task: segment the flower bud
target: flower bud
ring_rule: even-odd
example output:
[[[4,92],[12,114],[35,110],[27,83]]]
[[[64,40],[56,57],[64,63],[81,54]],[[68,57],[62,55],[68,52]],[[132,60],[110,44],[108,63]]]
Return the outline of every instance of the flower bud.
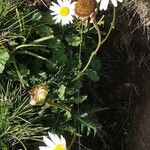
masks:
[[[40,105],[38,106],[44,105],[46,97],[47,97],[48,93],[48,86],[44,84],[39,84],[37,85],[31,89],[30,94],[29,92],[30,98],[30,102],[29,100],[30,105]]]

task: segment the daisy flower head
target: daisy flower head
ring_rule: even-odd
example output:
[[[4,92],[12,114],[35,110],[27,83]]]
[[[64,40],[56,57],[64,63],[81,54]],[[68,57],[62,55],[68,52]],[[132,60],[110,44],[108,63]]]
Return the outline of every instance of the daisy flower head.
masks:
[[[102,10],[107,10],[109,3],[110,0],[96,0],[98,4],[100,1],[100,5],[99,9]],[[112,3],[114,7],[117,7],[118,3],[117,5],[117,1],[122,2],[124,1],[122,0],[111,0],[111,4]]]
[[[92,22],[91,20],[95,17],[97,10],[96,12],[97,8],[97,4],[96,0],[78,0],[75,5],[75,13],[77,18],[83,22],[81,23],[86,23],[90,18],[91,23]]]
[[[41,146],[40,145],[39,150],[67,150],[66,147],[66,141],[62,135],[60,136],[62,137],[58,137],[56,134],[48,133],[50,138],[50,139],[45,136],[44,135],[43,140],[46,145],[47,146]]]
[[[55,23],[62,23],[60,24],[65,25],[73,22],[74,17],[73,16],[75,15],[74,10],[75,6],[75,2],[71,2],[71,0],[57,0],[57,3],[53,2],[52,1],[52,6],[50,6],[50,10],[52,11],[51,15],[53,16],[53,20],[55,20]]]

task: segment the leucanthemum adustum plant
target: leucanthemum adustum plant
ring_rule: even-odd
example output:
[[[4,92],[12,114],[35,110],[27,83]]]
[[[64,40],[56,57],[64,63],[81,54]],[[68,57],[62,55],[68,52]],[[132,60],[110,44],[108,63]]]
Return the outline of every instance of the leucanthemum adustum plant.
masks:
[[[114,26],[115,14],[115,10],[113,13],[113,17],[110,28],[105,36],[101,36],[101,28],[104,17],[98,16],[97,11],[99,2],[98,4],[96,0],[80,0],[76,1],[66,0],[58,0],[51,3],[47,14],[39,12],[35,10],[28,14],[28,13],[24,16],[22,12],[21,5],[17,5],[13,7],[12,12],[16,14],[15,18],[16,22],[13,24],[3,28],[6,30],[11,27],[15,34],[16,39],[7,45],[7,43],[1,47],[5,53],[6,58],[2,61],[3,67],[5,63],[7,67],[3,69],[3,73],[0,77],[1,79],[5,78],[6,80],[9,78],[15,81],[14,85],[18,85],[20,82],[24,88],[30,88],[31,90],[27,92],[28,99],[21,99],[27,95],[22,95],[23,91],[18,94],[15,93],[20,90],[14,89],[14,95],[11,102],[7,96],[2,97],[4,105],[9,102],[9,108],[14,108],[9,110],[6,106],[1,107],[9,112],[13,112],[13,114],[7,113],[7,117],[2,109],[1,113],[8,122],[10,127],[5,126],[6,121],[4,120],[3,128],[7,128],[2,130],[1,143],[5,142],[6,146],[8,141],[11,143],[19,143],[23,144],[24,139],[29,139],[33,137],[33,135],[37,133],[38,129],[31,124],[35,121],[34,115],[37,115],[40,123],[45,123],[44,125],[50,127],[52,132],[61,133],[69,133],[82,136],[86,132],[88,136],[91,132],[95,134],[97,127],[91,120],[90,113],[85,109],[87,96],[84,92],[82,96],[83,82],[81,76],[86,75],[95,82],[99,79],[95,68],[99,68],[97,61],[95,61],[96,67],[93,67],[92,61],[93,61],[102,44],[106,41],[110,33]],[[98,38],[90,36],[90,31],[95,32],[94,35],[98,34]],[[63,27],[55,25],[60,23]],[[8,95],[12,93],[10,89],[8,94],[4,95]],[[40,125],[41,132],[43,130],[42,125]],[[25,110],[29,108],[29,113]],[[31,112],[37,110],[34,114]],[[14,134],[8,134],[8,131]],[[11,136],[11,140],[6,140],[10,138]],[[17,32],[19,36],[16,36]],[[97,46],[96,46],[97,40],[98,42]],[[11,147],[11,144],[7,146]],[[74,22],[72,21],[76,18]]]
[[[103,23],[104,19],[104,16],[101,17],[99,21],[97,21],[96,11],[98,6],[98,3],[94,0],[90,0],[86,1],[82,0],[78,0],[76,4],[75,10],[75,14],[76,12],[77,16],[82,15],[78,18],[80,19],[86,21],[84,20],[88,21],[89,18],[90,20],[90,22],[94,24],[93,25],[95,29],[97,32],[98,36],[98,40],[97,45],[95,49],[91,54],[87,62],[81,71],[78,72],[77,76],[73,81],[77,80],[79,78],[86,73],[86,72],[92,61],[94,57],[98,52],[99,51],[102,44],[106,41],[109,36],[111,32],[114,27],[115,21],[115,7],[113,10],[112,20],[111,25],[105,37],[103,38],[101,33],[100,28]],[[86,22],[85,27],[87,27],[87,24],[88,22]]]

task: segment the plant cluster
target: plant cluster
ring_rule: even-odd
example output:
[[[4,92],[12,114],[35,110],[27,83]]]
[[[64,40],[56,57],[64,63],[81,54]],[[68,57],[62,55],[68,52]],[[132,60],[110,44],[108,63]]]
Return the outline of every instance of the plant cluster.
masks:
[[[88,78],[94,82],[98,82],[101,62],[96,56],[101,46],[107,39],[111,31],[114,27],[115,17],[115,8],[113,9],[112,18],[109,29],[106,31],[103,30],[105,26],[105,15],[101,15],[99,11],[108,9],[109,0],[80,0],[76,1],[66,0],[60,0],[49,2],[41,0],[40,4],[47,8],[46,12],[40,11],[29,6],[31,3],[38,8],[36,2],[15,0],[0,0],[0,78],[1,82],[0,101],[0,116],[1,120],[0,125],[0,148],[5,149],[12,148],[19,143],[26,149],[24,142],[27,140],[37,140],[49,130],[60,134],[72,134],[72,140],[71,145],[74,141],[76,136],[88,135],[91,133],[95,133],[101,126],[97,123],[92,121],[93,113],[101,110],[101,107],[93,108],[86,106],[87,93],[83,93],[82,91],[85,79]],[[117,4],[117,0],[110,0],[116,8]],[[118,0],[120,3],[123,0]]]

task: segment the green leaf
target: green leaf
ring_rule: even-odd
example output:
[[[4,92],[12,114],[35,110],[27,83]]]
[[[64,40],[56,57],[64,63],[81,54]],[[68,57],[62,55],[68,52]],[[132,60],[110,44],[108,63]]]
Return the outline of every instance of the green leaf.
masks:
[[[21,65],[20,63],[18,67],[20,68],[18,68],[20,73],[20,74],[22,77],[26,77],[30,74],[30,70],[28,69],[26,65],[22,64]]]
[[[73,98],[69,100],[72,102],[76,103],[77,104],[81,103],[87,99],[87,96],[80,96],[74,99]]]
[[[49,47],[52,48],[52,61],[59,65],[65,65],[66,61],[67,61],[67,57],[65,53],[64,46],[64,45],[59,39],[53,38],[55,39],[51,39],[48,44]]]
[[[70,35],[66,37],[66,39],[69,45],[74,46],[79,46],[80,45],[82,41],[80,37],[75,35]]]
[[[64,93],[65,95],[66,86],[62,85],[61,85],[58,91],[59,95],[58,93],[58,97],[62,100],[66,99],[65,98],[65,96]]]
[[[73,87],[75,91],[76,91],[80,90],[83,86],[83,83],[81,81],[77,81],[74,86],[75,87]]]
[[[77,92],[83,87],[83,83],[80,81],[76,81],[78,82],[74,82],[76,83],[72,86],[71,87],[69,90],[69,94],[71,95],[75,95],[73,94]]]
[[[71,115],[72,116],[70,111],[66,111],[64,115],[68,118],[66,119],[71,119]]]
[[[99,77],[96,71],[91,69],[89,70],[88,70],[87,74],[90,78],[91,80],[95,82],[99,81]]]
[[[41,72],[39,73],[38,73],[42,78],[46,80],[47,79],[47,75],[46,72]]]
[[[8,61],[10,56],[9,55],[8,51],[7,50],[4,46],[1,45],[0,48],[0,75],[2,73],[5,67],[6,62]]]
[[[52,28],[48,27],[50,26],[43,25],[43,26],[36,29],[36,33],[40,35],[41,37],[52,36],[53,36],[53,32]]]
[[[73,127],[68,124],[64,123],[66,124],[60,125],[60,129],[64,131],[66,134],[66,130],[68,133],[68,130],[71,134],[75,135],[74,134],[77,136],[82,136],[80,135],[76,132],[76,128]]]
[[[77,119],[79,122],[81,126],[81,132],[83,133],[86,128],[87,137],[93,130],[95,136],[96,133],[98,128],[101,128],[101,126],[99,125],[87,118],[83,118],[82,116],[77,115],[77,117],[76,115]]]
[[[98,72],[101,70],[101,60],[98,59],[100,58],[95,58],[92,63],[91,65],[94,70]]]

